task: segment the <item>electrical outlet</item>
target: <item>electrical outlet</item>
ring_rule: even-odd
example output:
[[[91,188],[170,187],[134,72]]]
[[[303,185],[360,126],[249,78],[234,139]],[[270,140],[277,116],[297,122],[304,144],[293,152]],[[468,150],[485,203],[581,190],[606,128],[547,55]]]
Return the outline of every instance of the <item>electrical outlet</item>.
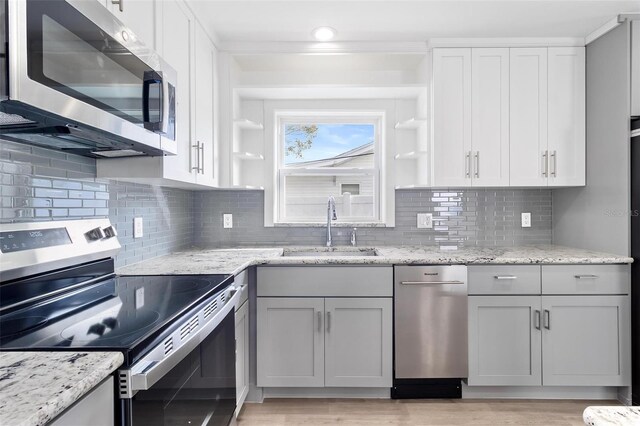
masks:
[[[432,229],[433,227],[433,217],[432,213],[418,213],[417,216],[417,228],[422,229]]]
[[[144,287],[141,287],[136,289],[135,294],[135,305],[136,309],[140,309],[140,308],[144,307],[145,302],[144,299]]]
[[[233,228],[233,215],[231,214],[223,214],[223,228]]]
[[[143,218],[141,217],[135,217],[134,220],[134,228],[133,237],[135,238],[139,238],[143,237]]]
[[[523,212],[521,215],[521,225],[524,229],[525,228],[531,227],[531,213],[527,212]]]

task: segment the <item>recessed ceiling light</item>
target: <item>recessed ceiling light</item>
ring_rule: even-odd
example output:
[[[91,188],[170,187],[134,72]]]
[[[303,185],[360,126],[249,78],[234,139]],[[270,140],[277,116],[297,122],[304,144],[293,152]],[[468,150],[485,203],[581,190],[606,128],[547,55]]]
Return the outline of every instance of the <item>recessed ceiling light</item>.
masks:
[[[336,33],[336,32],[333,28],[327,27],[320,27],[315,29],[314,29],[312,33],[315,39],[319,41],[328,41],[333,39]]]

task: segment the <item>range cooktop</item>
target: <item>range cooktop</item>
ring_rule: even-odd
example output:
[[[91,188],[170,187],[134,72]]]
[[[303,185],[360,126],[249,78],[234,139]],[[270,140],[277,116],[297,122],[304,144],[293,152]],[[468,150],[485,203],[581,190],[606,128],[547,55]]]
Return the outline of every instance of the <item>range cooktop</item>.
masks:
[[[234,279],[229,275],[208,275],[184,276],[116,276],[38,301],[14,311],[0,316],[0,350],[55,350],[66,349],[91,350],[117,350],[126,352],[142,342],[162,332],[174,319],[232,283]]]

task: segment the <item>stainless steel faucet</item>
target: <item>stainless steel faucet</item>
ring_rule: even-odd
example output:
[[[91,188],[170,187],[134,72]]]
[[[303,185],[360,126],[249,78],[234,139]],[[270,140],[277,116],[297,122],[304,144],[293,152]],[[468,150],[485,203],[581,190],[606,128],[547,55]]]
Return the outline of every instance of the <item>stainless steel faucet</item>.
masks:
[[[336,210],[335,205],[335,200],[333,196],[329,196],[328,200],[327,213],[327,232],[326,247],[332,247],[331,222],[333,220],[337,220]]]

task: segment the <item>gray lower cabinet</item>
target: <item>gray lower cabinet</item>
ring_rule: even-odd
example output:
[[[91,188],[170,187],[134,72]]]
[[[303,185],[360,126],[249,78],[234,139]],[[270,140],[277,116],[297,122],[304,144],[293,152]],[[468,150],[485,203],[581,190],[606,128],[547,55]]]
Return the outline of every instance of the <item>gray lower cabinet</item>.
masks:
[[[392,298],[325,298],[325,387],[390,387],[392,383]]]
[[[72,406],[47,425],[50,426],[74,426],[81,425],[104,426],[114,426],[114,386],[113,377],[109,377]]]
[[[543,324],[542,346],[543,350],[543,385],[629,386],[630,373],[630,302],[628,296],[610,295],[608,296],[542,296]]]
[[[257,302],[257,387],[324,387],[324,382],[324,298],[284,298],[258,297]]]
[[[392,298],[321,298],[257,297],[257,387],[390,387],[392,383]]]
[[[235,325],[236,347],[236,416],[238,415],[248,394],[249,388],[249,316],[248,301],[246,301],[235,311]]]
[[[468,302],[469,309],[468,313],[469,323],[468,331],[469,343],[469,385],[529,385],[538,386],[542,385],[541,339],[539,323],[541,305],[540,296],[470,296]]]

